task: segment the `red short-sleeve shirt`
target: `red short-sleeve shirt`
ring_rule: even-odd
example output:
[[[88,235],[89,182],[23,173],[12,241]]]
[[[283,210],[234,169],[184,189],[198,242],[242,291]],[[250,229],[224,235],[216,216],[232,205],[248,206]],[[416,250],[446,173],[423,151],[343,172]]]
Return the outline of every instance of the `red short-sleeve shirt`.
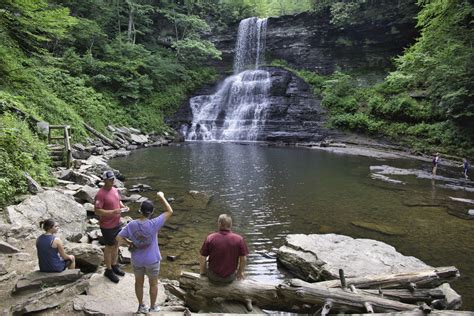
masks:
[[[248,256],[248,248],[243,237],[228,230],[221,230],[219,231],[208,235],[200,251],[201,255],[206,257],[209,256],[209,269],[216,274],[224,278],[229,276],[236,271],[238,264],[238,260],[240,256]]]
[[[109,210],[120,209],[120,196],[118,190],[113,186],[109,191],[103,188],[99,189],[98,193],[96,194],[95,201],[95,208],[100,209]],[[99,220],[99,224],[101,228],[113,228],[117,227],[120,223],[120,214],[112,216],[100,216]]]

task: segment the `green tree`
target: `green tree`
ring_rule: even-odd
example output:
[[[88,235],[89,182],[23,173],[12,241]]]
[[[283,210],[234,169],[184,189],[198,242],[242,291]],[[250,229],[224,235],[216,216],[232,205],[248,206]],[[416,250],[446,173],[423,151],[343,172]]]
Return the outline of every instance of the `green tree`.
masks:
[[[26,52],[31,53],[39,53],[44,54],[47,49],[53,49],[57,45],[59,40],[64,38],[67,34],[68,28],[77,23],[76,19],[70,16],[68,8],[50,6],[47,1],[43,0],[30,1],[28,0],[0,0],[0,23],[3,28],[7,30],[10,37],[15,40],[20,47]]]

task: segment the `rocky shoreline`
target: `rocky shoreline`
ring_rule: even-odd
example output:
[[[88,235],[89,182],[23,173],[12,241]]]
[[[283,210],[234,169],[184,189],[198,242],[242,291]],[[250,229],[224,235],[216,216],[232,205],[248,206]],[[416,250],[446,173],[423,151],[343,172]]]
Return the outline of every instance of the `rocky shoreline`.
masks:
[[[21,313],[54,309],[55,312],[85,314],[110,313],[136,310],[135,296],[133,290],[133,275],[127,274],[118,285],[112,284],[102,277],[101,265],[103,258],[100,241],[101,236],[97,221],[93,216],[93,200],[101,182],[100,175],[106,170],[112,169],[107,163],[107,159],[129,155],[131,150],[153,146],[165,146],[177,140],[175,136],[145,135],[136,129],[109,127],[120,144],[119,150],[99,139],[90,140],[88,145],[75,144],[73,155],[75,159],[73,169],[59,168],[54,174],[58,180],[58,187],[42,188],[32,178],[29,184],[30,192],[35,195],[22,197],[22,201],[18,204],[6,207],[0,219],[0,258],[0,280],[4,286],[0,290],[1,311],[8,313],[12,312]],[[81,271],[75,270],[56,277],[53,283],[45,281],[45,276],[38,272],[30,273],[37,269],[35,239],[41,232],[37,222],[52,217],[59,223],[67,252],[76,256],[77,263]],[[400,153],[333,142],[324,146],[313,144],[302,144],[303,146],[343,153],[382,158],[414,158]],[[158,303],[164,307],[163,311],[183,313],[186,309],[183,302],[165,289],[167,283],[177,287],[177,281],[161,279]],[[117,177],[116,185],[126,203],[140,203],[144,198],[137,193],[151,188],[144,185],[139,185],[127,191],[120,179],[124,179],[118,170],[114,170]],[[297,275],[304,263],[300,262],[296,265],[286,264],[287,268]],[[123,263],[129,262],[130,255],[126,248],[122,248],[120,258]],[[455,298],[449,308],[458,308],[461,297],[451,294]],[[280,262],[289,262],[281,250]],[[125,216],[124,224],[132,218]],[[455,201],[461,203],[468,203],[464,201]]]

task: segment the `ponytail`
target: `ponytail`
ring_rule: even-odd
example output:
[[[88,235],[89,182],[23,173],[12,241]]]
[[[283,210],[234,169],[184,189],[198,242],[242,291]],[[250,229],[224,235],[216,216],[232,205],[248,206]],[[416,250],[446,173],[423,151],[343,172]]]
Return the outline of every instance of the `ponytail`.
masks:
[[[42,221],[39,223],[41,228],[42,228],[46,231],[47,231],[55,226],[55,221],[52,219],[49,219]]]

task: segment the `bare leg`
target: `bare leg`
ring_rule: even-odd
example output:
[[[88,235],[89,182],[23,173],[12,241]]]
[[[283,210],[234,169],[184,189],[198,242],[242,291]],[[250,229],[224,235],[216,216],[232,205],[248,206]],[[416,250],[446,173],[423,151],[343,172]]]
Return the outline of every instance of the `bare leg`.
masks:
[[[153,277],[155,278],[149,278],[149,282],[150,290],[149,288],[150,302],[150,307],[154,307],[155,306],[158,292],[158,287],[157,285],[158,281],[158,277]]]
[[[135,275],[135,291],[137,299],[139,304],[143,304],[143,292],[144,278],[144,274],[143,276],[139,276]]]
[[[118,256],[118,250],[119,248],[117,243],[113,246],[111,246],[111,265],[115,265],[117,264]]]
[[[111,269],[112,261],[112,256],[113,246],[106,245],[104,249],[104,262],[106,266],[107,269]]]
[[[70,256],[72,257],[71,263],[70,264],[69,262],[68,269],[75,269],[76,265],[75,257],[74,256]]]

